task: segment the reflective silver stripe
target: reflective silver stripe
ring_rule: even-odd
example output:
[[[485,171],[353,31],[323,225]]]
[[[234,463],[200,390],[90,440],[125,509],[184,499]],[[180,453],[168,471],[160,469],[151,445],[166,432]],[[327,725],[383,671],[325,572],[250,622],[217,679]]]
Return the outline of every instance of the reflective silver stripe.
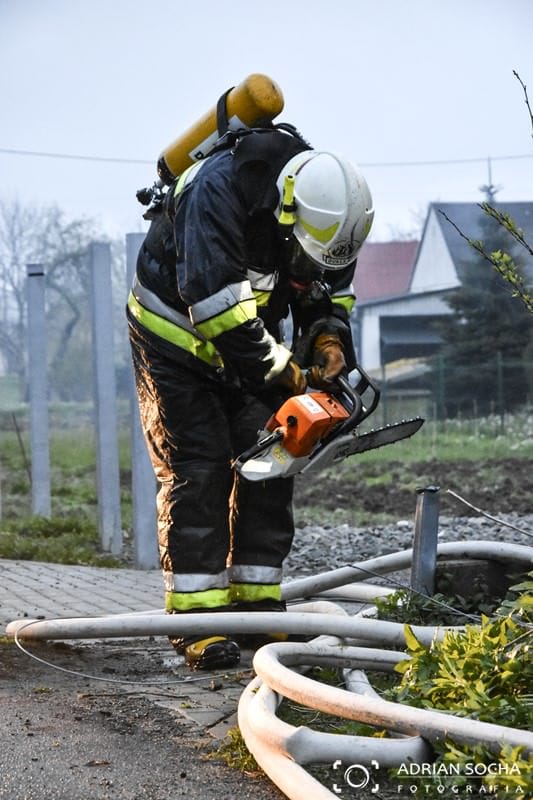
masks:
[[[355,298],[355,293],[353,289],[351,288],[344,288],[346,289],[337,290],[336,292],[332,293],[331,297],[340,297],[338,298],[346,297],[350,297]]]
[[[276,282],[276,273],[264,274],[248,268],[247,275],[253,289],[261,291],[271,291],[274,289]]]
[[[203,591],[211,589],[226,589],[229,585],[229,578],[227,570],[224,570],[220,573],[215,575],[209,574],[196,574],[192,573],[182,574],[177,574],[166,571],[163,574],[164,586],[165,592],[192,592]]]
[[[190,309],[192,323],[196,325],[217,315],[235,306],[244,301],[255,300],[249,279],[244,281],[226,286],[212,295],[192,305]]]
[[[166,304],[154,293],[142,285],[135,276],[132,289],[133,294],[140,304],[150,311],[182,328],[203,341],[207,341],[203,335],[193,327],[189,318]]]
[[[280,584],[282,577],[282,569],[280,568],[252,565],[232,565],[229,569],[229,574],[231,582],[240,583],[271,584]]]

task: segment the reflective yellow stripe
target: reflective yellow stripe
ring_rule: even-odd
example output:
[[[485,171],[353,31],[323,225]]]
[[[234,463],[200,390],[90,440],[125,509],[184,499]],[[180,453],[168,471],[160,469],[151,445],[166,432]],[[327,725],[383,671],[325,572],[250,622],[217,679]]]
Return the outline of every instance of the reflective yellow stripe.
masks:
[[[233,602],[239,601],[252,602],[268,599],[281,600],[281,586],[278,584],[261,584],[239,583],[231,583],[231,598]]]
[[[213,589],[201,591],[184,593],[178,592],[165,592],[165,609],[167,612],[176,611],[190,611],[196,608],[218,608],[224,606],[229,606],[231,601],[230,592],[230,588],[224,589]]]
[[[270,299],[272,292],[268,291],[252,290],[258,307],[263,307],[267,305]]]
[[[342,306],[350,314],[355,304],[355,298],[351,295],[347,295],[345,296],[333,296],[331,299],[333,303]]]
[[[294,175],[286,175],[284,181],[282,201],[281,206],[281,210],[278,221],[280,225],[289,227],[295,225],[297,219],[296,208],[294,204],[294,190],[295,180]]]
[[[210,644],[227,641],[227,637],[218,635],[216,635],[194,642],[186,647],[186,655],[194,660],[200,660],[205,650]]]
[[[222,360],[216,349],[210,342],[206,342],[180,327],[143,307],[130,292],[127,305],[134,318],[143,326],[160,337],[185,350],[206,363],[213,366],[222,366]]]
[[[211,339],[225,332],[229,331],[250,320],[256,318],[257,314],[257,304],[255,298],[251,298],[241,302],[219,314],[196,325],[197,330],[207,339]]]
[[[306,231],[318,242],[325,243],[332,239],[340,224],[337,222],[325,229],[321,229],[311,225],[300,218],[299,222]]]
[[[193,168],[198,166],[196,162],[187,168],[181,174],[176,184],[174,191],[174,197],[176,197],[183,189],[189,175],[189,174]]]

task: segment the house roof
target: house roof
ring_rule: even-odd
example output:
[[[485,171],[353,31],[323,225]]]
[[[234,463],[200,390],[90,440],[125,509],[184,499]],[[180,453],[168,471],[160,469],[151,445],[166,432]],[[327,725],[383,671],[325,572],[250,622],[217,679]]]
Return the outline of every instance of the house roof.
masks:
[[[448,220],[455,224],[463,234],[472,240],[485,240],[492,229],[496,231],[500,226],[484,212],[477,203],[444,203],[436,202],[430,204],[426,224],[432,210],[434,210],[447,246],[455,266],[460,271],[462,266],[473,258],[473,249]],[[494,201],[489,204],[498,211],[509,214],[519,229],[523,231],[526,241],[533,247],[533,202],[515,202],[501,203]],[[524,271],[529,279],[533,281],[533,257],[527,256],[526,250],[516,243],[509,234],[504,233],[504,240],[509,242],[508,251],[524,263]]]
[[[418,241],[394,241],[390,242],[367,242],[361,250],[358,258],[354,281],[355,292],[359,306],[363,304],[377,300],[382,300],[405,295],[408,291],[418,245]]]

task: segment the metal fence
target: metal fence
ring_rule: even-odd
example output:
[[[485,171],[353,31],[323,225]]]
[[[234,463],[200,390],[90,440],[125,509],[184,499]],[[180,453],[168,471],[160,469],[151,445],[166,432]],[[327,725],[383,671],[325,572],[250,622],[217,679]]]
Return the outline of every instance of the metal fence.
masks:
[[[403,375],[394,375],[394,370],[383,369],[377,381],[381,394],[379,413],[382,422],[386,424],[401,415],[419,415],[428,420],[439,422],[444,426],[448,420],[469,421],[473,430],[483,420],[490,418],[497,427],[505,429],[508,417],[518,412],[531,409],[533,402],[533,359],[505,359],[497,352],[490,360],[478,361],[468,365],[457,365],[438,357],[432,360],[404,366]]]
[[[141,433],[131,369],[127,378],[128,390],[126,398],[117,399],[116,370],[113,361],[113,333],[109,245],[95,242],[91,247],[92,277],[91,306],[94,400],[86,403],[49,404],[46,379],[45,269],[40,265],[28,265],[29,343],[29,395],[25,400],[0,398],[0,431],[9,431],[16,436],[28,475],[32,513],[48,517],[51,512],[50,440],[68,429],[93,432],[98,522],[103,550],[119,553],[122,547],[121,490],[121,473],[127,473],[130,485],[132,524],[135,558],[139,567],[157,566],[155,506],[156,485]],[[463,424],[471,435],[503,433],[518,411],[530,420],[533,391],[533,360],[506,360],[497,352],[492,359],[460,367],[439,357],[427,362],[408,363],[383,370],[377,381],[381,394],[379,407],[369,420],[371,428],[417,414],[433,424],[433,432],[440,426]],[[126,238],[127,266],[126,284],[131,280],[142,234],[129,234]],[[121,468],[118,455],[121,446],[127,450],[127,464]],[[0,390],[10,388],[9,378],[1,378]]]

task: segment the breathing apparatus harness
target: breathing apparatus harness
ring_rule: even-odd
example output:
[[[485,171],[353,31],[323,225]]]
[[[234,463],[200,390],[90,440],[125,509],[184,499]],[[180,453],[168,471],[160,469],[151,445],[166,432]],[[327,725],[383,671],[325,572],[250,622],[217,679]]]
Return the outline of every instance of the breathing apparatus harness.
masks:
[[[294,126],[288,123],[278,123],[274,125],[268,115],[261,118],[256,118],[254,125],[232,129],[228,111],[228,99],[237,87],[231,87],[219,97],[215,108],[217,140],[206,154],[196,155],[196,160],[202,160],[222,150],[235,147],[241,138],[252,133],[270,132],[275,129],[283,130],[296,138],[310,150],[311,145],[307,142]],[[179,176],[172,174],[164,160],[161,156],[158,162],[159,179],[150,187],[139,189],[136,194],[137,200],[144,206],[148,206],[147,210],[143,215],[144,219],[152,220],[163,208],[167,192],[166,188]]]
[[[297,220],[294,195],[295,177],[289,174],[284,179],[280,211],[277,223],[280,247],[280,261],[283,266],[271,300],[272,305],[290,306],[293,319],[295,341],[300,331],[302,312],[301,307],[322,302],[330,306],[331,287],[323,281],[323,268],[308,259],[292,233]],[[266,134],[276,130],[282,131],[298,140],[307,149],[313,148],[293,124],[281,122],[274,124],[270,119],[258,120],[255,125],[231,129],[229,120],[227,99],[233,87],[222,94],[216,103],[216,125],[218,138],[208,153],[196,160],[203,160],[223,150],[232,149],[235,153],[241,141],[253,134]],[[139,189],[136,194],[137,200],[144,206],[148,206],[142,217],[151,221],[167,210],[167,205],[173,194],[168,188],[177,178],[166,172],[159,161],[158,168],[160,178],[150,187]]]

